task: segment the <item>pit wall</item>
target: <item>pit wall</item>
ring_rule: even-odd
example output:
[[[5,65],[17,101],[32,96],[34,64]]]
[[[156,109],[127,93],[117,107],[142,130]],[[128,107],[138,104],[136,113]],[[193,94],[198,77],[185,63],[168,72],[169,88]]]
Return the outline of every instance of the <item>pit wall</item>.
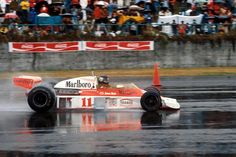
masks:
[[[54,52],[40,53],[8,53],[8,44],[0,44],[0,71],[7,71],[50,70],[58,70],[81,69],[103,69],[126,68],[146,68],[153,67],[154,62],[159,62],[159,66],[163,68],[184,67],[201,67],[224,66],[236,66],[236,52],[234,43],[230,42],[223,41],[222,43],[213,45],[209,43],[201,44],[184,43],[180,43],[174,42],[166,44],[161,44],[157,42],[154,45],[154,51],[149,51],[143,52],[139,51],[105,52],[87,51],[58,53]]]

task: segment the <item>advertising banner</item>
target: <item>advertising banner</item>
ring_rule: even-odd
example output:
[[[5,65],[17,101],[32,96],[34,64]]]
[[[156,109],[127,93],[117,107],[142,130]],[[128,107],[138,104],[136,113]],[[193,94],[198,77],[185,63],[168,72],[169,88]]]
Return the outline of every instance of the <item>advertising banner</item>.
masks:
[[[9,42],[9,52],[18,53],[34,53],[55,52],[67,52],[86,51],[149,51],[154,50],[154,42],[152,41],[78,41],[72,41],[70,42]]]
[[[46,50],[46,48],[45,43],[41,42],[10,42],[9,45],[9,52],[21,52],[25,53],[40,52],[45,52]]]
[[[117,42],[103,41],[89,41],[85,42],[84,50],[85,49],[87,51],[116,51],[118,50],[118,46]]]
[[[186,24],[186,23],[191,24],[195,21],[197,24],[201,24],[202,18],[203,18],[203,14],[201,14],[197,16],[188,16],[178,15],[164,16],[160,16],[158,19],[157,24],[172,24],[174,19],[176,23],[177,24],[181,24],[181,20],[182,21]]]
[[[81,45],[80,42],[75,41],[75,42],[39,42],[10,42],[9,45],[9,52],[28,53],[32,53],[36,52],[40,53],[49,52],[66,52],[75,51],[79,51],[81,50],[80,45]]]
[[[73,51],[77,51],[82,50],[79,47],[80,43],[79,45],[79,42],[48,42],[50,43],[46,43],[46,52],[62,52]]]
[[[151,41],[135,41],[129,42],[125,41],[127,42],[123,41],[125,42],[119,42],[119,50],[126,50],[131,51],[129,50],[136,51],[143,51],[154,50],[154,43]]]
[[[154,50],[154,42],[152,41],[88,41],[85,43],[84,50],[87,51],[147,51]]]

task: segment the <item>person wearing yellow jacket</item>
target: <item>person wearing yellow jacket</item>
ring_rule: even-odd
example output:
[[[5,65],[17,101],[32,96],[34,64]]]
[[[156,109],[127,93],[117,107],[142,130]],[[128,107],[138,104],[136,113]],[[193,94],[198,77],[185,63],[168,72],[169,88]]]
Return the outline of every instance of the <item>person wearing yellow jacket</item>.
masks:
[[[29,0],[22,0],[22,2],[20,4],[22,15],[21,19],[22,23],[27,23],[28,21],[28,15],[30,4],[28,1]]]

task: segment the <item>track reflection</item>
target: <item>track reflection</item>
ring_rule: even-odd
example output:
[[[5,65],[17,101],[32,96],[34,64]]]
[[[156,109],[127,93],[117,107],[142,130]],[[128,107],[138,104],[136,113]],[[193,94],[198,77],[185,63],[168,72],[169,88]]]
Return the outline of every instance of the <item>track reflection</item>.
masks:
[[[161,126],[163,122],[167,122],[168,119],[177,120],[179,119],[179,111],[166,112],[162,111],[162,112],[149,113],[145,112],[93,112],[75,113],[71,112],[51,113],[43,113],[45,114],[34,113],[30,115],[27,122],[27,126],[31,133],[51,133],[55,131],[63,133],[69,133],[90,132],[113,131],[123,131],[121,130],[130,131],[135,130],[148,129],[157,127]]]

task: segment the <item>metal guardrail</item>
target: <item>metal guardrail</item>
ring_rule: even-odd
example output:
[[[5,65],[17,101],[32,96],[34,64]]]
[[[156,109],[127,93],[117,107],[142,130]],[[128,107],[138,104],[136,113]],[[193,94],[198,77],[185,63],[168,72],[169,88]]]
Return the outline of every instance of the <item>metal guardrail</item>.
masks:
[[[178,35],[180,34],[178,30],[178,25],[165,24],[161,25],[157,24],[146,24],[128,23],[123,25],[113,24],[54,24],[50,25],[46,24],[22,24],[13,23],[9,24],[0,24],[0,33],[5,34],[8,32],[13,32],[21,34],[25,31],[30,32],[34,34],[37,34],[41,32],[45,32],[49,34],[72,33],[78,31],[82,34],[87,34],[97,36],[109,35],[113,36],[117,36],[122,35],[120,36],[135,35],[144,35],[146,31],[150,31],[153,33],[158,33],[160,32],[165,33],[170,36]],[[229,30],[236,29],[236,24],[221,24],[218,23],[214,24],[188,24],[186,30],[185,35],[206,34],[212,34],[216,33],[221,32],[227,33]]]

